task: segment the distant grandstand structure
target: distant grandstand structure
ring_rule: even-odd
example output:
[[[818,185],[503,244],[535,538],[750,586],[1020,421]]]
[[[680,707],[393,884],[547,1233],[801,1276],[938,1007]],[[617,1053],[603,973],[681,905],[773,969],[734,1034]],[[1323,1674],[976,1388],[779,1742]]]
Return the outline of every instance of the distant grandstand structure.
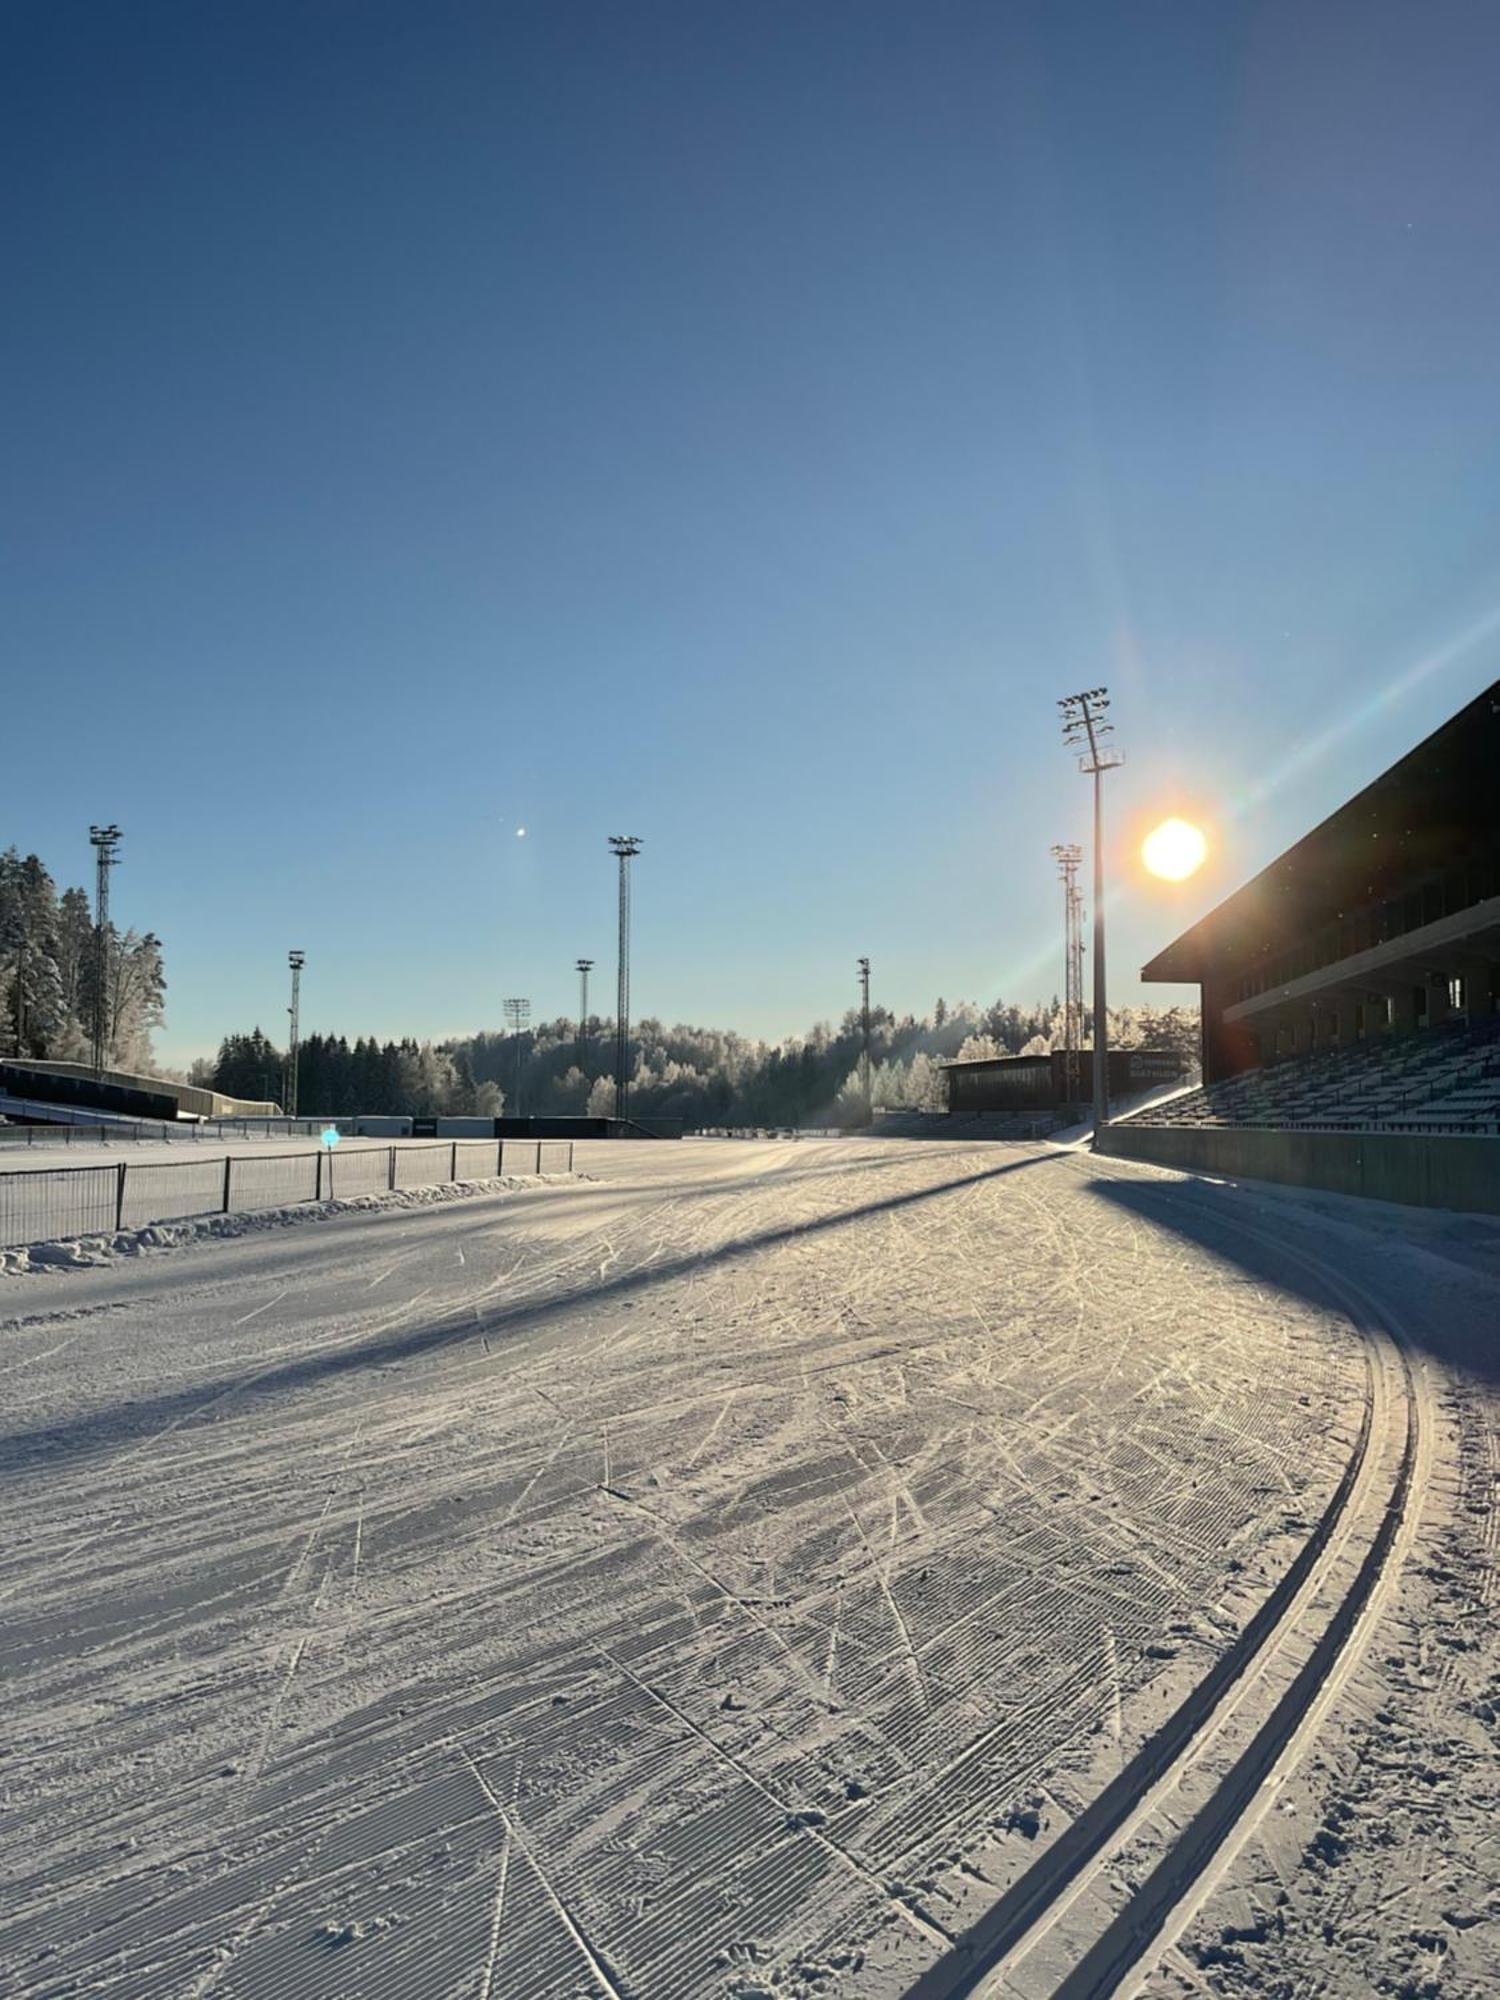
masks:
[[[1371,1177],[1390,1198],[1500,1209],[1500,810],[1500,686],[1497,682],[1143,967],[1143,980],[1200,985],[1204,1085],[1111,1128],[1102,1149],[1186,1165],[1372,1192]],[[1259,1132],[1255,1146],[1229,1146],[1227,1135]],[[1355,1135],[1354,1150],[1335,1146],[1335,1135]],[[1277,1134],[1298,1136],[1296,1148],[1274,1143]]]
[[[280,1106],[273,1102],[241,1100],[213,1090],[161,1078],[109,1070],[97,1077],[91,1065],[57,1060],[42,1060],[0,1059],[0,1116],[5,1115],[5,1099],[22,1100],[30,1104],[29,1118],[46,1118],[48,1105],[76,1109],[156,1120],[214,1119],[228,1117],[267,1117],[280,1115]]]

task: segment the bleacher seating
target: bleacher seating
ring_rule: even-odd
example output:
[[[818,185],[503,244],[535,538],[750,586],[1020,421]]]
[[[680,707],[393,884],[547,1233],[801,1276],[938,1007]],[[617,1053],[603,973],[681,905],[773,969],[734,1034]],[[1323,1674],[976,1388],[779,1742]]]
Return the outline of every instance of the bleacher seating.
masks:
[[[1282,1060],[1180,1096],[1135,1115],[1134,1123],[1169,1126],[1266,1126],[1348,1131],[1369,1130],[1447,1133],[1500,1134],[1500,1014],[1465,1023],[1461,1020],[1394,1038],[1389,1035],[1345,1047]]]

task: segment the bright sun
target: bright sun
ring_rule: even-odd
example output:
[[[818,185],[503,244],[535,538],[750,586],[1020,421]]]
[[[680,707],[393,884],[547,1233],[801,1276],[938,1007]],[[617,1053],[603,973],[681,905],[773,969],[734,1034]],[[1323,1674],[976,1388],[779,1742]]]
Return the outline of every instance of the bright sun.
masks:
[[[1169,818],[1149,834],[1143,844],[1142,855],[1146,866],[1155,876],[1172,881],[1182,881],[1194,873],[1204,860],[1207,850],[1207,840],[1198,828],[1180,818]]]

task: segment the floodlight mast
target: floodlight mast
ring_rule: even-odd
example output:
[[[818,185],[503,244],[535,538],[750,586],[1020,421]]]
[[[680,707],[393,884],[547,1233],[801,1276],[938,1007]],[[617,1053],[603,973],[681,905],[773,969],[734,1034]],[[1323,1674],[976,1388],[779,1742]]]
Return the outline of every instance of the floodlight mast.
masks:
[[[594,964],[593,960],[580,957],[575,962],[576,969],[580,976],[580,999],[576,1059],[580,1071],[586,1075],[588,1000],[589,974]]]
[[[861,1083],[867,1121],[873,1124],[873,1109],[871,1055],[870,964],[868,956],[861,956],[857,962],[861,993]]]
[[[93,1028],[93,1065],[96,1084],[102,1082],[106,1064],[109,1012],[109,870],[117,864],[116,849],[122,837],[119,826],[95,826],[90,827],[90,841],[96,852],[95,993]]]
[[[530,998],[508,997],[503,1003],[506,1020],[513,1043],[514,1116],[522,1115],[523,1056],[522,1038],[529,1022],[530,1012]]]
[[[1077,884],[1077,875],[1082,859],[1082,848],[1075,844],[1055,844],[1051,850],[1064,885],[1065,935],[1064,1069],[1066,1101],[1074,1106],[1081,1101],[1080,1055],[1082,1046],[1083,1007],[1082,966],[1082,896]]]
[[[1104,747],[1104,739],[1113,734],[1113,726],[1104,719],[1110,705],[1107,688],[1099,686],[1060,699],[1065,743],[1082,751],[1078,767],[1093,778],[1094,834],[1093,1008],[1094,1026],[1092,1061],[1095,1144],[1109,1117],[1108,1080],[1108,1040],[1104,914],[1102,777],[1106,771],[1123,763],[1122,755]]]
[[[300,978],[307,954],[301,950],[291,950],[288,954],[288,963],[291,973],[291,1002],[289,1008],[289,1043],[287,1063],[287,1111],[289,1117],[296,1118],[298,1110],[298,1083],[300,1036]]]
[[[629,1094],[630,962],[630,863],[643,844],[638,836],[610,836],[608,843],[619,862],[619,911],[615,1075],[615,1116],[622,1121],[628,1117]]]

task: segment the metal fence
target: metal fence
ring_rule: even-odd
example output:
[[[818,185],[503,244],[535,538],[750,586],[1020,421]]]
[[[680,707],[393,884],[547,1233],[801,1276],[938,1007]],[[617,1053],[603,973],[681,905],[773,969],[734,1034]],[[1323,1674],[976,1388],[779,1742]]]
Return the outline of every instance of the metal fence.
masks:
[[[68,1122],[32,1122],[12,1116],[0,1121],[0,1145],[29,1147],[112,1146],[124,1143],[189,1144],[196,1148],[228,1138],[318,1136],[331,1125],[345,1136],[355,1133],[357,1119],[285,1120],[115,1121],[106,1117]]]
[[[311,1152],[166,1161],[123,1160],[95,1166],[61,1166],[0,1172],[0,1249],[218,1214],[243,1212],[505,1174],[572,1171],[573,1141],[458,1140]]]

